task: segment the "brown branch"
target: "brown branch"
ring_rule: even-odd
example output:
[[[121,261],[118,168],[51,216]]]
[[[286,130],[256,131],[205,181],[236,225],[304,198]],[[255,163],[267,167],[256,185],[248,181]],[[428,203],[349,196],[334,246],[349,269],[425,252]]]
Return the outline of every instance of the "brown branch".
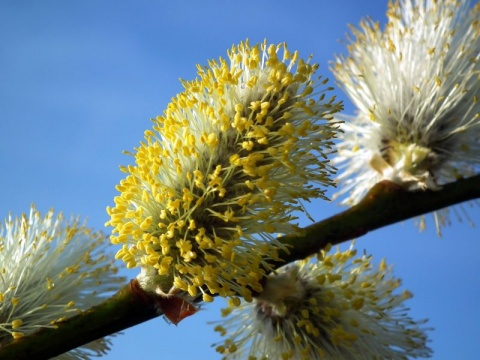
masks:
[[[48,328],[42,329],[30,335],[0,347],[0,359],[11,360],[33,359],[38,360],[48,359],[95,340],[128,328],[156,317],[160,314],[153,301],[139,295],[131,285],[126,285],[110,298],[99,305],[88,310],[63,322],[57,324],[57,329]]]
[[[273,265],[277,267],[289,262],[303,258],[316,253],[330,243],[334,245],[363,235],[373,230],[413,217],[466,201],[480,197],[480,175],[468,178],[444,186],[440,191],[424,191],[408,192],[389,182],[382,182],[373,187],[363,200],[357,205],[339,214],[302,229],[300,234],[288,235],[280,238],[281,242],[291,245],[290,252],[281,254],[283,261]],[[131,286],[125,286],[116,294],[105,302],[63,322],[58,324],[58,329],[43,329],[29,336],[12,342],[0,348],[0,359],[46,359],[55,356],[99,338],[107,336],[158,316],[162,313],[155,305],[155,299],[145,301]]]
[[[289,245],[289,253],[281,253],[280,258],[284,261],[275,265],[277,266],[307,257],[316,253],[329,244],[335,245],[361,236],[371,231],[414,217],[466,201],[480,198],[480,174],[466,179],[462,179],[446,185],[440,191],[422,190],[411,192],[405,190],[399,186],[387,181],[380,182],[372,188],[360,203],[334,216],[302,229],[300,234],[288,235],[279,238],[282,243]]]

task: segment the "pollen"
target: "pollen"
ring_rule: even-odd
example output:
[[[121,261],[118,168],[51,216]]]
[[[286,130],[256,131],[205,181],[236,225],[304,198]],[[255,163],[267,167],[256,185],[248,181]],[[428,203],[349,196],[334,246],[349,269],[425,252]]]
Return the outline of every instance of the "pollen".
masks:
[[[17,320],[13,320],[11,324],[11,328],[14,329],[18,329],[23,323],[23,321],[19,319],[15,319]]]
[[[15,340],[20,339],[23,337],[24,337],[24,333],[22,332],[12,332],[11,334],[12,336]]]

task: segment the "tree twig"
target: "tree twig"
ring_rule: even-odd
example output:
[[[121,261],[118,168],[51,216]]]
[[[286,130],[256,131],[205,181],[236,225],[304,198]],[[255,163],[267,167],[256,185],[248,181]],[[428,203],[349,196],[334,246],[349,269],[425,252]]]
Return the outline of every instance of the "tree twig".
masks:
[[[37,360],[48,359],[95,340],[128,328],[156,317],[160,314],[152,301],[147,301],[136,293],[130,284],[123,287],[114,295],[99,305],[57,324],[58,329],[48,328],[42,329],[28,336],[19,339],[0,347],[0,359],[11,360],[33,359]]]
[[[333,245],[356,238],[376,229],[404,220],[469,200],[480,198],[480,175],[465,179],[446,185],[439,191],[423,191],[409,192],[392,183],[384,181],[375,185],[360,203],[334,216],[306,227],[297,234],[287,235],[280,238],[281,242],[289,245],[289,252],[280,254],[283,261],[273,264],[277,267],[296,260],[305,258],[316,253],[328,244]],[[33,334],[0,347],[0,359],[46,359],[53,357],[99,338],[104,337],[159,316],[162,311],[155,306],[155,301],[144,301],[128,284],[112,297],[101,304],[58,324],[58,329],[43,329]]]
[[[316,253],[328,244],[335,245],[361,236],[371,231],[414,217],[480,197],[480,174],[466,179],[462,179],[446,185],[439,191],[426,190],[408,191],[397,185],[388,181],[383,181],[375,185],[362,200],[360,203],[336,215],[302,229],[300,234],[282,236],[279,240],[284,244],[289,245],[289,252],[279,254],[283,262],[275,265],[277,266],[307,257]]]

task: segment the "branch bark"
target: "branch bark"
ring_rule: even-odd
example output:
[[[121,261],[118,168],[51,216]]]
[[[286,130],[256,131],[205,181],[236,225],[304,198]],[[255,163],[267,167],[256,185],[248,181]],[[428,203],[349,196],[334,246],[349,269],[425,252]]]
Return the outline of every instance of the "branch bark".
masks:
[[[48,328],[42,329],[30,335],[19,339],[0,347],[0,359],[11,360],[33,359],[40,360],[51,358],[95,340],[128,328],[156,317],[161,314],[152,301],[146,301],[134,291],[130,284],[123,287],[113,296],[97,306],[85,311],[58,324],[58,329]]]
[[[279,254],[284,261],[273,264],[277,267],[296,260],[303,259],[316,253],[329,244],[335,245],[356,238],[376,229],[469,200],[480,198],[480,175],[466,179],[462,179],[446,185],[439,191],[421,191],[409,192],[392,183],[384,181],[375,185],[360,203],[334,216],[302,229],[299,233],[284,236],[279,239],[283,243],[289,245],[289,252]],[[101,304],[58,324],[58,329],[43,329],[33,334],[0,347],[0,359],[47,359],[58,355],[99,338],[107,336],[161,315],[161,311],[155,304],[155,300],[146,301],[128,285],[112,297]]]
[[[375,185],[362,200],[360,203],[334,216],[313,224],[301,230],[300,234],[287,235],[280,238],[281,243],[289,245],[289,252],[279,254],[283,262],[275,264],[277,267],[283,264],[302,259],[314,254],[329,244],[334,245],[362,236],[371,231],[411,218],[415,217],[470,200],[480,198],[480,174],[466,179],[462,179],[446,185],[439,191],[426,190],[408,191],[397,185],[388,181],[383,181]]]

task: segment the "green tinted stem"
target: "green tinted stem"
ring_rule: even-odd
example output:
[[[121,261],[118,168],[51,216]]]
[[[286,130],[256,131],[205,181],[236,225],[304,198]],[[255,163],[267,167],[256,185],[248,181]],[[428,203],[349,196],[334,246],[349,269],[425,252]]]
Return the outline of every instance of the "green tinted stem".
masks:
[[[360,203],[334,216],[304,228],[299,233],[281,237],[279,241],[289,245],[289,252],[279,254],[284,261],[276,263],[274,267],[313,255],[329,244],[335,245],[361,236],[376,229],[469,200],[480,198],[480,175],[465,179],[446,185],[439,191],[421,191],[409,192],[392,183],[385,181],[375,185]],[[112,297],[101,304],[58,324],[58,329],[44,329],[0,347],[0,359],[47,359],[58,355],[99,338],[107,336],[161,315],[161,311],[155,303],[155,299],[138,293],[128,284]]]

